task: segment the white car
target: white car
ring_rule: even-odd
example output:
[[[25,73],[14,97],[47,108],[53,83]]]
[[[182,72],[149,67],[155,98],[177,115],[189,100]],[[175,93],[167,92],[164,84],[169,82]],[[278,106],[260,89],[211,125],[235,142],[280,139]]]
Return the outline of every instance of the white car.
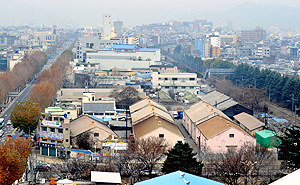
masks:
[[[0,137],[2,137],[4,133],[4,131],[2,130],[0,130]]]
[[[8,119],[7,124],[7,125],[11,125],[12,124],[10,119],[9,121]]]

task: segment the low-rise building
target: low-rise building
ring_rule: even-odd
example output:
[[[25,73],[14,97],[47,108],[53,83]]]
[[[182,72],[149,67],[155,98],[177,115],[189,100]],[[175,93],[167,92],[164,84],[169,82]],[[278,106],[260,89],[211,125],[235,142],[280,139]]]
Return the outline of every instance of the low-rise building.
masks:
[[[64,154],[66,148],[70,148],[70,121],[60,107],[50,107],[52,108],[45,109],[45,113],[42,114],[43,118],[40,122],[38,126],[37,133],[40,149],[40,153],[41,155],[52,156],[57,157]]]
[[[255,132],[263,130],[265,124],[253,116],[250,115],[244,112],[243,112],[239,114],[234,116],[235,121],[238,123],[239,123],[240,127],[241,127],[248,133],[254,136],[255,136]]]

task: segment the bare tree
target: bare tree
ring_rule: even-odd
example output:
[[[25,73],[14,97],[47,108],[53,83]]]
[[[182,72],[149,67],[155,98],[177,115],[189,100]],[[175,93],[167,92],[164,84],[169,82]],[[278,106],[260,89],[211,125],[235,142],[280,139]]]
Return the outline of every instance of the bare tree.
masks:
[[[259,180],[266,182],[268,182],[271,175],[270,170],[275,170],[271,173],[279,173],[278,165],[274,153],[263,147],[259,145],[255,146],[251,143],[246,142],[241,148],[237,150],[233,149],[229,149],[226,153],[222,154],[216,154],[216,157],[208,163],[213,164],[213,168],[218,178],[227,184],[234,185],[240,184],[244,180],[243,184],[253,184]]]

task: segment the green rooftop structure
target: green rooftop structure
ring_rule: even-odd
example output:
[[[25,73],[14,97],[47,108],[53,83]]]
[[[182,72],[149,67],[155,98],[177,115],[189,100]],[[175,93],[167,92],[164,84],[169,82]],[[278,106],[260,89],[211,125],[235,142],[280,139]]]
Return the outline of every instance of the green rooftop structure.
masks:
[[[280,140],[277,137],[277,133],[273,131],[267,130],[261,130],[263,131],[259,131],[255,133],[256,141],[259,144],[264,147],[270,148],[275,147],[276,147],[280,144]]]

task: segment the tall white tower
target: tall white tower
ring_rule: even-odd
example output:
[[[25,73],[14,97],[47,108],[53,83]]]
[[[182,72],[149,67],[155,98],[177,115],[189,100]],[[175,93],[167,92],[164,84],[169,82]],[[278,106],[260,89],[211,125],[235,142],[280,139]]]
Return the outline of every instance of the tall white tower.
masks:
[[[111,27],[112,21],[112,15],[110,14],[103,14],[103,39],[109,39],[111,35],[111,29],[112,25]]]

